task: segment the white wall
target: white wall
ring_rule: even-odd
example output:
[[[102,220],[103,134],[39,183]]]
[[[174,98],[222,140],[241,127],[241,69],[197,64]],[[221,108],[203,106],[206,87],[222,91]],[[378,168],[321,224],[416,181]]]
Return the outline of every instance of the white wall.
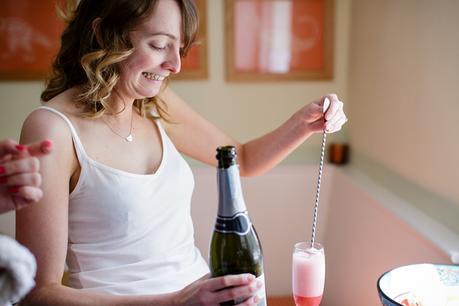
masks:
[[[403,205],[403,201],[386,194],[391,191],[382,190],[369,192],[357,181],[343,171],[335,171],[330,199],[325,241],[326,251],[326,285],[323,302],[323,306],[380,306],[376,286],[377,280],[382,273],[398,266],[419,263],[440,263],[447,264],[451,263],[448,252],[438,247],[436,243],[422,235],[387,207],[386,201],[391,201],[396,205]]]
[[[427,191],[435,193],[454,203],[459,207],[459,189],[457,185],[459,178],[459,143],[458,139],[459,127],[459,105],[457,95],[459,78],[459,1],[453,0],[387,0],[381,1],[353,0],[352,9],[349,80],[349,137],[353,152],[363,155],[391,170]],[[357,157],[353,162],[359,163]]]

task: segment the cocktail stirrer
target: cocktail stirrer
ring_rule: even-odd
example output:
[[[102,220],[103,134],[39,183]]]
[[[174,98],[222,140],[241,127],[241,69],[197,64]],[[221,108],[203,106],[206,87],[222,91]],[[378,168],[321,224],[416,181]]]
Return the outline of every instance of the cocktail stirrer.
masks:
[[[327,135],[325,129],[326,128],[324,128],[322,140],[321,153],[320,160],[318,177],[315,202],[313,217],[312,231],[311,244],[311,248],[315,247],[314,246],[316,230],[317,220],[319,202],[320,192],[321,182],[323,170],[323,166],[325,150],[326,139]],[[324,100],[324,104],[323,108],[325,113],[328,108],[330,102],[327,97]]]

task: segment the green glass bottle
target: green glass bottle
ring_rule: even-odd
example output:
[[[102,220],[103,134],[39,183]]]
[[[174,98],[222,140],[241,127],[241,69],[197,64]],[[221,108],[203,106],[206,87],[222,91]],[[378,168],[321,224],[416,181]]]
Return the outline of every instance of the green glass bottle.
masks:
[[[212,277],[216,277],[231,274],[250,273],[264,282],[263,263],[263,258],[261,245],[255,229],[250,220],[244,200],[242,192],[238,165],[236,158],[236,149],[232,146],[224,146],[217,148],[217,158],[218,162],[217,177],[219,196],[218,214],[210,246],[210,251],[209,260]],[[266,296],[264,285],[257,293],[259,300],[258,306],[266,306]],[[242,301],[228,301],[221,305],[236,305]]]

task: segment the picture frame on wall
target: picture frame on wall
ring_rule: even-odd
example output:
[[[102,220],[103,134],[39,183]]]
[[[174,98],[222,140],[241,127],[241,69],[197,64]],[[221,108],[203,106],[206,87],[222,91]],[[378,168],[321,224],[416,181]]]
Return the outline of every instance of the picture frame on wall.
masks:
[[[64,21],[59,18],[56,12],[56,0],[0,0],[0,80],[45,80],[50,73],[52,62],[60,47],[60,38],[65,26]],[[181,72],[172,78],[182,80],[195,79],[207,79],[208,75],[207,58],[206,0],[194,0],[198,9],[200,18],[199,31],[196,42],[182,62]]]
[[[55,0],[42,0],[38,1],[24,0],[2,0],[0,3],[0,80],[31,80],[44,79],[50,73],[52,60],[58,51],[60,44],[60,36],[64,28],[64,22],[56,15],[56,4]]]
[[[182,59],[182,64],[180,73],[172,76],[172,79],[177,80],[203,80],[208,78],[207,49],[207,15],[206,0],[194,0],[198,10],[199,18],[199,29],[196,41],[189,51],[185,58]]]
[[[225,0],[225,8],[226,80],[230,82],[261,81],[324,80],[329,80],[333,78],[333,30],[334,0]]]

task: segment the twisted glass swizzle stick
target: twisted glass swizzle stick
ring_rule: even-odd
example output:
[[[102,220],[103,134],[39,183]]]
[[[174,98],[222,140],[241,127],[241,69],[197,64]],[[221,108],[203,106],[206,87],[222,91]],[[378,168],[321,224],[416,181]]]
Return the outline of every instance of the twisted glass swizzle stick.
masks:
[[[317,185],[315,203],[313,217],[312,231],[311,244],[311,249],[314,246],[316,230],[317,220],[319,201],[320,193],[321,181],[323,170],[323,166],[325,150],[326,138],[327,134],[326,133],[325,128],[324,128],[322,140],[321,152],[319,170]],[[324,106],[329,102],[327,98],[325,98],[324,102]],[[329,106],[325,107],[325,112],[328,107]]]

